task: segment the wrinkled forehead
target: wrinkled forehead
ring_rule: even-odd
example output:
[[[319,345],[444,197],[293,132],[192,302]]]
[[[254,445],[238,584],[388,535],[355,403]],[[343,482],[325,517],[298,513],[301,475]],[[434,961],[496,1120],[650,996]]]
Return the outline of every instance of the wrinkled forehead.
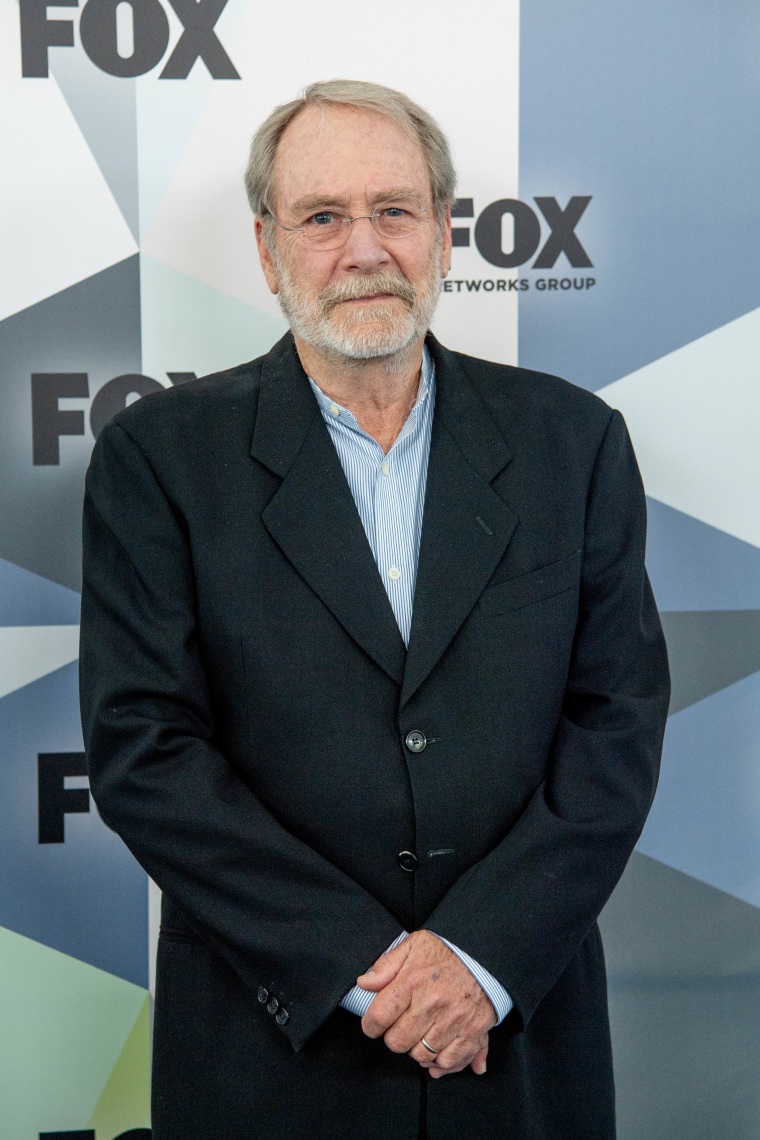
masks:
[[[301,200],[321,198],[339,205],[366,204],[386,192],[402,189],[408,190],[420,199],[421,204],[429,204],[431,196],[430,177],[425,155],[417,137],[386,115],[362,109],[330,105],[305,107],[291,122],[282,134],[276,154],[271,191],[275,210],[287,209]]]

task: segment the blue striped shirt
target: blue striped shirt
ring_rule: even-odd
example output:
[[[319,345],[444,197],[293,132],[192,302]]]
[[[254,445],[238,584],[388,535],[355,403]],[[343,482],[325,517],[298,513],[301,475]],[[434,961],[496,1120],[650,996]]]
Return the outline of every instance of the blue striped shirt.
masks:
[[[314,382],[310,381],[351,490],[377,566],[404,641],[408,646],[420,542],[435,396],[435,381],[432,363],[426,349],[416,402],[387,456],[379,444],[361,428],[351,412],[326,396]]]
[[[353,495],[370,546],[404,642],[408,645],[418,561],[435,399],[435,378],[432,360],[425,346],[420,381],[416,401],[396,440],[386,455],[378,443],[362,429],[353,414],[324,394],[310,377],[310,382]],[[456,946],[442,939],[473,974],[495,1008],[499,1024],[512,1007],[511,999],[501,984],[486,970]],[[375,994],[356,985],[342,1000],[341,1006],[363,1017]],[[392,949],[409,935],[404,931],[388,950]]]

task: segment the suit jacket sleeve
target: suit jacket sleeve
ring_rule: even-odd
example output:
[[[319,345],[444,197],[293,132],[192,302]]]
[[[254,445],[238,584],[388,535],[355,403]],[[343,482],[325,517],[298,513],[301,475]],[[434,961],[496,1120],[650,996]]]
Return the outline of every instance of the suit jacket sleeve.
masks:
[[[508,835],[484,858],[459,878],[424,924],[466,950],[499,979],[514,1000],[513,1029],[525,1024],[558,978],[589,931],[622,872],[639,835],[654,794],[669,696],[669,683],[664,640],[644,566],[645,502],[635,458],[622,417],[613,411],[597,455],[587,502],[578,621],[564,702],[547,766],[545,779]]]
[[[92,791],[105,822],[119,833],[153,879],[191,918],[199,933],[213,944],[254,991],[262,985],[282,994],[290,1016],[284,1032],[298,1049],[367,967],[401,931],[400,924],[362,887],[278,823],[217,748],[207,679],[196,633],[193,569],[183,525],[141,449],[119,425],[109,424],[98,438],[88,476],[84,510],[84,572],[82,613],[81,704]]]

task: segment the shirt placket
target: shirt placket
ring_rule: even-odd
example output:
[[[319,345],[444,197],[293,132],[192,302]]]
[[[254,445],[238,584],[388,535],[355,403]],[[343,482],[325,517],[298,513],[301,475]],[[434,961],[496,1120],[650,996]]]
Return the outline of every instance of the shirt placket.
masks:
[[[411,620],[411,594],[415,577],[412,558],[413,520],[412,516],[413,504],[410,500],[408,485],[405,496],[401,465],[403,454],[409,447],[416,424],[416,413],[410,417],[393,447],[380,461],[376,475],[375,521],[378,549],[378,564],[389,599],[404,640],[408,642]]]

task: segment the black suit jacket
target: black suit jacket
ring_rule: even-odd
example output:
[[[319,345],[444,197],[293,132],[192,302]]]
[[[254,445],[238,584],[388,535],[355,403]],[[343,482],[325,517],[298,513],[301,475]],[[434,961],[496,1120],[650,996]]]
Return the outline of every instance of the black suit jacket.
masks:
[[[104,429],[93,453],[85,503],[82,669],[83,718],[93,793],[105,821],[119,833],[165,893],[157,998],[154,1122],[156,1139],[291,1137],[415,1138],[421,1102],[431,1140],[497,1135],[600,1138],[612,1136],[612,1093],[602,955],[594,922],[635,844],[654,791],[668,692],[664,643],[643,565],[646,508],[623,419],[594,396],[555,378],[459,356],[431,341],[437,390],[413,623],[406,652],[334,448],[288,335],[259,361],[140,400]],[[342,996],[399,931],[425,926],[453,941],[498,977],[516,1003],[505,1024],[492,1032],[488,1076],[465,1073],[431,1083],[411,1061],[362,1036],[358,1019],[336,1008]],[[419,754],[404,745],[414,728],[429,741]],[[402,850],[416,854],[415,872],[399,865]]]

